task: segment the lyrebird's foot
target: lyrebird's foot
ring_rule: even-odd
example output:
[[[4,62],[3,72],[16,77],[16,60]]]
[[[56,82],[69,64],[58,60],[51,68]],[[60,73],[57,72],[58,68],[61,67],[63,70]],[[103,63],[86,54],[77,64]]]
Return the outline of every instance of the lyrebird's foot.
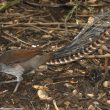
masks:
[[[20,76],[18,77],[17,78],[17,83],[13,92],[13,93],[17,92],[18,88],[20,84],[23,79],[23,78],[24,77]]]
[[[13,93],[17,92],[19,86],[21,81],[19,82],[17,82],[17,83],[13,92]]]

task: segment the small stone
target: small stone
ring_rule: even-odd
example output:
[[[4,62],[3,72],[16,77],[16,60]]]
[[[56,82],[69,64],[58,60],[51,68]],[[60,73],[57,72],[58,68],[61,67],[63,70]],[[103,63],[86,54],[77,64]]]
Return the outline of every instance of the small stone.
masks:
[[[93,105],[89,105],[88,110],[96,110],[94,106]]]
[[[107,100],[107,104],[110,104],[110,100]]]
[[[79,92],[75,89],[76,90],[72,90],[74,91],[72,92],[75,97],[78,93]]]
[[[104,80],[103,85],[105,88],[109,88],[110,86],[110,81],[105,81]]]
[[[87,95],[88,97],[93,98],[94,96],[94,94],[90,94],[88,93]]]
[[[35,46],[37,45],[32,45],[33,48],[37,47]]]

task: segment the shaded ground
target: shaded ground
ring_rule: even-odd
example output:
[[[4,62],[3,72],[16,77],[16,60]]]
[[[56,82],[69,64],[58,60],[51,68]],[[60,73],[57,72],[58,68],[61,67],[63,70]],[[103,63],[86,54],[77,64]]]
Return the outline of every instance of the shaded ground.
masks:
[[[46,65],[42,66],[37,70],[27,75],[23,75],[24,79],[21,84],[19,88],[17,93],[13,94],[13,90],[16,84],[13,83],[0,85],[0,109],[6,110],[3,108],[11,108],[14,110],[17,108],[25,110],[110,110],[110,99],[109,86],[106,88],[101,85],[99,88],[97,86],[101,77],[101,75],[104,71],[100,71],[101,74],[97,74],[97,72],[95,71],[92,72],[99,78],[94,80],[92,75],[90,75],[90,70],[88,70],[84,67],[82,67],[79,60],[79,62],[74,63],[66,65],[55,67],[47,67]],[[87,22],[88,18],[89,17],[100,12],[102,9],[109,8],[109,4],[105,2],[100,1],[96,1],[91,0],[88,2],[80,1],[76,2],[73,0],[73,3],[69,5],[61,5],[70,2],[65,0],[52,0],[51,2],[47,0],[41,0],[37,1],[31,0],[25,0],[31,3],[37,4],[37,6],[30,5],[25,2],[21,2],[21,3],[8,9],[4,12],[0,13],[0,21],[1,29],[0,46],[1,52],[11,49],[18,48],[25,48],[33,46],[37,46],[42,48],[42,50],[46,50],[50,52],[62,47],[73,39]],[[39,98],[38,93],[39,90],[44,93],[48,93],[49,98]],[[96,59],[91,61],[83,60],[84,64],[88,65],[90,68],[94,64],[89,62],[98,62]],[[12,77],[2,74],[0,77],[0,81],[12,79]],[[31,86],[36,85],[42,86],[47,85],[46,91],[45,88],[37,90]],[[104,64],[104,60],[99,60],[99,64],[100,63]],[[53,3],[60,4],[60,5],[53,5]],[[41,97],[44,95],[39,95]],[[109,76],[107,80],[109,80]]]

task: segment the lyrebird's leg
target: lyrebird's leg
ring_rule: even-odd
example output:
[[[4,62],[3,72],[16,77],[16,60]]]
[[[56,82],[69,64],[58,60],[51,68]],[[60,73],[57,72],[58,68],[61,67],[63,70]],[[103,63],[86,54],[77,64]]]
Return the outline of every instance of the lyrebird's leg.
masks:
[[[16,92],[19,86],[21,81],[23,80],[22,76],[18,76],[20,77],[16,77],[18,78],[14,80],[4,81],[0,82],[0,86],[2,84],[10,83],[17,82],[17,83],[13,92],[14,94]]]
[[[17,83],[13,92],[13,93],[17,92],[18,88],[20,84],[23,79],[23,77],[22,76],[18,76],[16,82],[17,80]]]

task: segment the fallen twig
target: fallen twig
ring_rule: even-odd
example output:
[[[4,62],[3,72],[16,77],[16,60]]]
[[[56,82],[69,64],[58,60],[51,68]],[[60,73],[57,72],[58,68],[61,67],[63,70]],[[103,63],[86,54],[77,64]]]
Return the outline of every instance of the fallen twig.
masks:
[[[85,58],[93,59],[96,58],[104,58],[108,57],[109,59],[110,55],[110,54],[106,54],[104,55],[93,55],[85,56]]]

